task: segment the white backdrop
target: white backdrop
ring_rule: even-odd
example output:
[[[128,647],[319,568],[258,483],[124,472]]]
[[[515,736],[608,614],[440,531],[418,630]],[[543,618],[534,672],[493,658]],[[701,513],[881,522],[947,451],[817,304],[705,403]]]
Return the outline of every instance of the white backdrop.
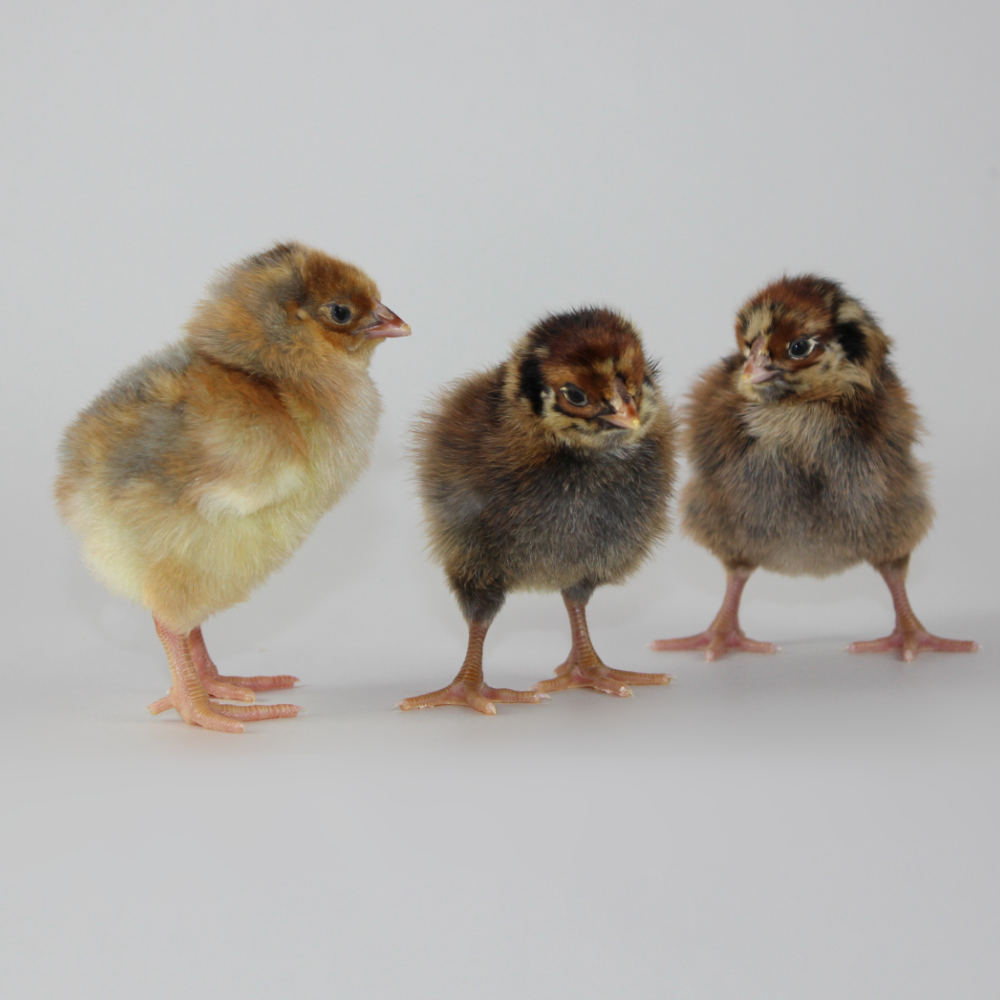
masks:
[[[0,971],[23,997],[256,996],[984,997],[999,969],[985,942],[996,934],[996,708],[997,279],[1000,274],[1000,10],[989,2],[536,3],[90,2],[9,1],[3,14],[2,268],[5,654],[8,858],[19,857],[0,905],[13,932]],[[938,524],[912,561],[911,600],[932,632],[986,643],[977,657],[849,658],[842,646],[891,631],[891,601],[880,579],[866,566],[825,582],[758,574],[747,588],[742,619],[750,635],[785,647],[778,658],[737,657],[706,667],[696,654],[653,655],[646,641],[703,629],[722,599],[723,573],[710,555],[675,535],[632,583],[596,594],[589,615],[597,648],[612,666],[673,672],[675,683],[619,703],[580,691],[485,719],[453,709],[402,716],[392,704],[450,680],[464,652],[465,627],[437,569],[427,562],[404,449],[412,416],[439,383],[503,358],[512,339],[546,311],[599,302],[631,314],[678,401],[699,371],[731,348],[733,310],[767,279],[808,269],[839,279],[879,315],[929,431],[921,454],[933,467]],[[206,733],[142,711],[169,684],[166,663],[146,614],[106,595],[87,575],[50,499],[61,429],[120,369],[174,337],[217,267],[293,237],[366,268],[414,335],[379,347],[372,367],[386,406],[373,469],[278,576],[205,629],[210,649],[226,671],[298,673],[299,720],[256,724],[243,738]],[[569,639],[558,595],[514,596],[487,640],[487,679],[515,687],[549,676]],[[223,901],[195,886],[225,876]]]

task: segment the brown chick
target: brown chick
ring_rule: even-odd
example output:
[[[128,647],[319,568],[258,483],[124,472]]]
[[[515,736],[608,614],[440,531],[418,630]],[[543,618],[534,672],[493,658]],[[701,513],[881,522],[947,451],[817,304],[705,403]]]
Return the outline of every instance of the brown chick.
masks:
[[[516,343],[510,359],[488,371],[468,376],[446,389],[435,408],[423,415],[417,433],[417,477],[434,557],[441,562],[470,629],[467,656],[454,682],[444,689],[400,702],[402,710],[444,705],[466,705],[486,714],[495,714],[494,702],[537,702],[545,692],[581,687],[619,696],[631,695],[628,684],[666,684],[667,676],[614,670],[604,665],[591,644],[585,616],[586,604],[597,586],[621,582],[634,572],[668,530],[667,507],[675,472],[673,417],[656,383],[656,368],[645,361],[639,334],[626,319],[608,310],[591,308],[546,318]],[[552,678],[528,692],[489,688],[483,680],[482,650],[486,632],[511,590],[560,590],[571,621],[571,653]]]
[[[781,279],[758,292],[738,313],[735,332],[739,350],[707,371],[693,389],[686,412],[685,442],[693,473],[682,493],[683,529],[722,561],[727,573],[727,590],[721,610],[704,634],[652,643],[657,650],[706,649],[706,660],[717,659],[726,649],[774,653],[775,645],[747,639],[738,622],[739,601],[748,576],[758,567],[792,575],[828,576],[866,560],[882,574],[892,594],[897,623],[890,637],[849,645],[851,653],[900,649],[903,660],[912,661],[920,650],[967,652],[977,650],[977,643],[938,638],[925,630],[909,606],[904,583],[911,551],[929,529],[933,515],[924,469],[911,454],[919,429],[918,416],[888,359],[890,341],[867,310],[836,283],[813,275]]]
[[[81,538],[85,562],[109,589],[150,609],[173,675],[170,694],[149,706],[154,714],[174,707],[187,723],[227,732],[243,732],[242,721],[294,716],[297,705],[239,706],[210,703],[210,698],[254,702],[254,691],[292,687],[297,677],[220,677],[205,648],[201,625],[207,617],[242,600],[297,549],[322,515],[351,487],[368,464],[381,407],[368,367],[374,348],[383,338],[408,335],[411,329],[381,303],[377,285],[358,268],[295,242],[246,258],[220,275],[188,324],[185,338],[125,372],[83,412],[64,435],[56,494],[60,515]]]

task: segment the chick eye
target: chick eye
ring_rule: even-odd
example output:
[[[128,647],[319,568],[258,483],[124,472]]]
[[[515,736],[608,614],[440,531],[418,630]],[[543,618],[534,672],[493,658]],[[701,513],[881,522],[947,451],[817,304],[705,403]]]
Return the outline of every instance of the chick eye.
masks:
[[[803,359],[811,353],[812,349],[812,343],[807,339],[803,338],[795,341],[790,344],[787,349],[788,356],[793,359]]]
[[[330,314],[335,323],[341,324],[345,324],[349,322],[352,317],[352,312],[349,307],[340,303],[332,303],[329,307]]]
[[[587,405],[588,401],[586,394],[579,388],[571,384],[564,385],[561,391],[568,402],[575,407],[582,407]]]

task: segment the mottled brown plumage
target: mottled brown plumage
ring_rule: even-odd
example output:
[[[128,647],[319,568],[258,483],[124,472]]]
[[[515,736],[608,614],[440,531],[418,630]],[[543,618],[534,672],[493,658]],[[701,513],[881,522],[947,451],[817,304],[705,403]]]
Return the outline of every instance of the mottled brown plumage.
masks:
[[[246,259],[223,273],[196,310],[183,341],[139,362],[85,409],[64,435],[56,493],[60,514],[81,537],[86,563],[111,590],[150,609],[171,664],[172,693],[150,707],[155,713],[174,706],[187,722],[225,731],[243,731],[240,721],[296,714],[295,706],[238,707],[209,704],[209,696],[253,702],[255,690],[291,687],[295,677],[220,678],[205,648],[200,626],[207,617],[242,600],[300,546],[319,518],[348,490],[368,464],[381,406],[367,369],[374,346],[384,337],[406,335],[410,329],[380,302],[376,284],[356,267],[292,242]]]
[[[666,683],[664,675],[627,673],[603,666],[589,641],[584,609],[596,586],[621,582],[634,572],[668,530],[667,507],[674,476],[674,421],[655,379],[655,369],[645,361],[638,332],[624,317],[605,309],[585,309],[544,319],[517,343],[509,360],[486,372],[472,375],[445,389],[435,407],[423,415],[417,434],[417,471],[432,553],[443,566],[470,629],[469,653],[454,683],[441,691],[401,702],[403,709],[458,703],[493,715],[495,701],[537,701],[541,692],[581,686],[616,695],[630,695],[627,683]],[[511,590],[561,590],[571,619],[572,651],[555,678],[526,693],[492,689],[483,685],[481,653],[486,631]]]
[[[683,530],[723,561],[728,579],[726,599],[713,625],[702,635],[653,643],[655,650],[706,648],[706,657],[713,660],[728,648],[772,653],[776,646],[747,639],[738,624],[739,598],[748,576],[758,567],[793,575],[827,576],[866,560],[882,573],[893,595],[898,624],[890,637],[849,647],[856,652],[900,648],[905,659],[912,659],[920,648],[967,652],[976,644],[932,637],[921,626],[907,603],[904,581],[910,553],[928,530],[934,513],[927,494],[926,471],[911,453],[919,431],[919,418],[887,357],[891,343],[869,312],[834,282],[810,275],[779,280],[760,291],[740,310],[735,327],[739,353],[728,356],[704,374],[693,389],[686,410],[684,441],[693,472],[682,493]]]

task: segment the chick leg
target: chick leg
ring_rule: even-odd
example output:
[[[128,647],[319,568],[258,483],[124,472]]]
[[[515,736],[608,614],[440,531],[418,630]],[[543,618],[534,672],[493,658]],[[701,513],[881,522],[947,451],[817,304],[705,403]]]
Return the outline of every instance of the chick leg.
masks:
[[[448,686],[432,693],[404,699],[396,705],[403,711],[449,705],[467,706],[487,715],[496,715],[495,702],[506,703],[534,703],[542,700],[542,695],[531,691],[517,691],[509,689],[496,689],[485,685],[482,664],[482,654],[485,637],[490,623],[474,620],[469,623],[469,639],[467,653],[462,666],[453,682]]]
[[[186,723],[224,732],[240,733],[244,731],[243,721],[254,721],[272,718],[294,717],[301,708],[290,704],[241,706],[212,704],[194,662],[189,635],[175,632],[154,617],[157,633],[166,652],[172,675],[171,693],[148,706],[153,715],[174,707]]]
[[[681,638],[657,640],[649,645],[655,651],[675,651],[705,648],[705,661],[714,661],[723,655],[726,650],[733,649],[744,652],[775,653],[779,649],[775,644],[748,639],[739,624],[738,614],[742,591],[753,570],[727,568],[727,583],[726,592],[721,608],[706,632]]]
[[[201,629],[198,625],[189,635],[192,658],[196,669],[209,695],[215,698],[247,702],[255,702],[254,692],[294,687],[299,678],[288,675],[243,677],[239,676],[220,676],[218,671],[207,650]]]
[[[618,670],[608,667],[601,661],[592,644],[586,620],[586,600],[581,601],[570,591],[563,591],[562,595],[570,620],[572,640],[571,651],[565,662],[556,669],[556,677],[535,684],[535,691],[546,692],[586,687],[598,692],[620,697],[631,697],[632,692],[628,684],[643,685],[665,685],[672,679],[666,674],[642,673]]]
[[[927,632],[913,612],[906,593],[905,582],[909,559],[908,555],[898,560],[875,567],[883,576],[892,596],[896,618],[896,625],[892,634],[884,638],[868,641],[855,642],[847,647],[850,653],[882,652],[900,648],[902,660],[912,663],[919,651],[926,650],[945,652],[974,652],[980,648],[977,642],[940,638]]]

